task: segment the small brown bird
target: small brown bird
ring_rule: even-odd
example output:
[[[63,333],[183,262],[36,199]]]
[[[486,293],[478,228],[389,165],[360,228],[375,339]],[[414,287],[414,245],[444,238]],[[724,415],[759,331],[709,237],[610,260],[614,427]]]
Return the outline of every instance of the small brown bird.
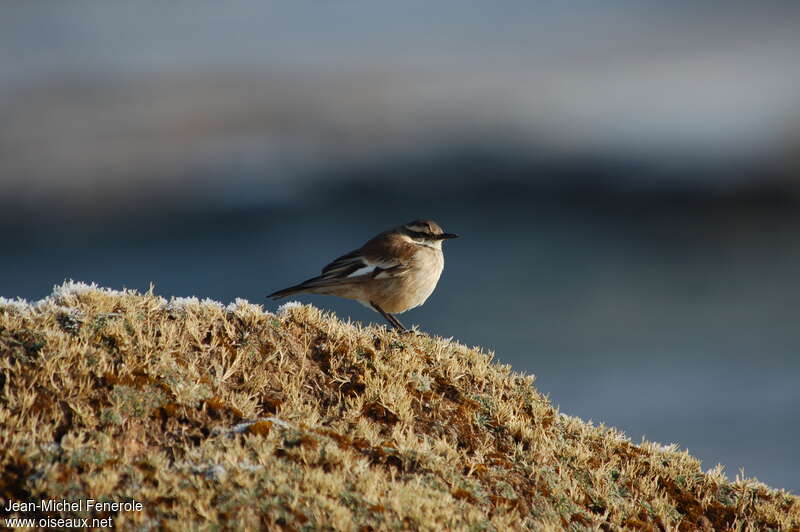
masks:
[[[276,292],[267,296],[276,299],[300,293],[329,294],[355,300],[379,313],[394,327],[403,333],[408,331],[394,315],[422,305],[434,291],[443,269],[444,261],[441,241],[458,237],[458,235],[444,232],[438,224],[430,220],[415,220],[396,228],[380,233],[358,249],[339,257],[323,268],[321,275],[307,280],[299,284]]]

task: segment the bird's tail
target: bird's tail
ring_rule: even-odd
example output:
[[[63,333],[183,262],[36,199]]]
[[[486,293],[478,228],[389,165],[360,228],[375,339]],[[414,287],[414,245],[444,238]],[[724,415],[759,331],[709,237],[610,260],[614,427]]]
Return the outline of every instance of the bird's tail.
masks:
[[[268,295],[267,297],[275,300],[296,294],[301,293],[306,291],[308,287],[303,283],[296,285],[280,290]]]
[[[355,284],[361,282],[363,279],[332,278],[323,276],[319,276],[307,280],[299,284],[280,290],[269,295],[267,297],[274,299],[278,299],[292,295],[302,293],[333,294],[337,293],[337,289]]]

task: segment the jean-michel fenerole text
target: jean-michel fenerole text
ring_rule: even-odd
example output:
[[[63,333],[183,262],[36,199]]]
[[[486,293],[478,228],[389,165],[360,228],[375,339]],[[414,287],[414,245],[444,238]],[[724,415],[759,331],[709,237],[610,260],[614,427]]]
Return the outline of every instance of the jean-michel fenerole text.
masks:
[[[140,511],[144,508],[142,503],[134,500],[122,502],[117,502],[99,501],[92,499],[81,499],[74,501],[70,501],[63,499],[43,499],[38,502],[32,501],[9,501],[4,509],[5,512],[59,512],[63,511],[78,512],[86,511],[91,512],[117,512]]]

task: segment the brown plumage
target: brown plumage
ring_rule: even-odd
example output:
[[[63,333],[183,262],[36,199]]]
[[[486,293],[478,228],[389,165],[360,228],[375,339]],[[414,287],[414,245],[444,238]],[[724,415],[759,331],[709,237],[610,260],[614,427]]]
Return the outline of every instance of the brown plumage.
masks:
[[[443,240],[458,237],[453,234],[445,233],[438,224],[429,220],[416,220],[393,229],[380,233],[358,249],[341,256],[324,267],[321,275],[307,280],[302,283],[276,292],[267,296],[276,299],[300,293],[311,293],[333,295],[355,300],[379,312],[397,329],[406,329],[392,314],[401,313],[424,303],[434,290],[442,271],[444,262],[441,246]]]

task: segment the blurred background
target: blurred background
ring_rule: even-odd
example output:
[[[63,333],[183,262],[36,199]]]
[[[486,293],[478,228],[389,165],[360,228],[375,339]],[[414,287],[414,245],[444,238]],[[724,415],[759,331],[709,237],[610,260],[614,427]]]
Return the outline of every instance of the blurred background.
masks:
[[[145,291],[151,282],[162,295],[211,297],[227,303],[240,296],[275,310],[264,295],[317,274],[324,264],[386,228],[424,216],[463,236],[446,244],[446,270],[437,290],[425,306],[401,317],[426,331],[496,351],[497,360],[537,376],[537,387],[566,413],[617,427],[633,438],[678,444],[702,460],[705,469],[722,462],[731,478],[740,470],[773,486],[800,492],[800,369],[798,320],[800,249],[800,3],[648,3],[611,0],[598,2],[321,2],[7,2],[0,10],[0,296],[41,299],[66,278]],[[310,295],[298,298],[357,321],[382,323],[378,316],[352,302]]]

